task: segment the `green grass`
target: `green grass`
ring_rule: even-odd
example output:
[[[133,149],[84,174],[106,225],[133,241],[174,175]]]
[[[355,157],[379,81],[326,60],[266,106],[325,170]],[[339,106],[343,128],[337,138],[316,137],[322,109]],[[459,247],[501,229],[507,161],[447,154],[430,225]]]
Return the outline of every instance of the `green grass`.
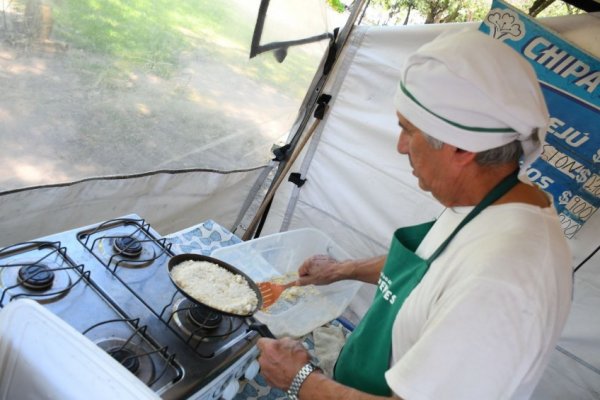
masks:
[[[118,70],[110,75],[126,74],[137,68],[143,68],[167,79],[178,67],[180,54],[201,49],[204,54],[218,59],[225,65],[235,65],[237,70],[252,79],[264,80],[291,95],[296,96],[303,94],[312,75],[317,61],[299,48],[292,48],[288,57],[283,64],[277,63],[272,55],[266,54],[248,62],[249,48],[255,21],[254,16],[244,18],[231,2],[220,0],[59,0],[54,4],[55,34],[59,40],[67,42],[73,48],[100,55],[109,55],[113,61],[111,68]]]

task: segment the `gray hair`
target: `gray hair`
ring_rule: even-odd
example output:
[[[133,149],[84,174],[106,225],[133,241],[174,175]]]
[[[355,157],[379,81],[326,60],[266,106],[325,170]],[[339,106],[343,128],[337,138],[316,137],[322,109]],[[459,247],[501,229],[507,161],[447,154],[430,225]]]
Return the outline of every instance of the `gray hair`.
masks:
[[[518,140],[516,140],[505,145],[480,152],[476,153],[475,161],[482,166],[490,166],[509,163],[512,162],[519,162],[519,161],[523,154],[523,150],[521,144]],[[421,132],[434,149],[441,149],[444,143],[442,141],[422,132]]]

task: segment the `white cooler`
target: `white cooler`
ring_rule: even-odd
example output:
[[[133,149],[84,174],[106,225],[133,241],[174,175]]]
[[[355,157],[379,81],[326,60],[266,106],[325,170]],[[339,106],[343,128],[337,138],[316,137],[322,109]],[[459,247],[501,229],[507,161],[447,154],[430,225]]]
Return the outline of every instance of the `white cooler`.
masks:
[[[0,399],[12,400],[16,399],[23,400],[57,399],[64,400],[75,399],[97,400],[116,399],[157,400],[161,398],[145,385],[117,361],[69,325],[33,300],[27,299],[20,299],[11,302],[0,310]]]

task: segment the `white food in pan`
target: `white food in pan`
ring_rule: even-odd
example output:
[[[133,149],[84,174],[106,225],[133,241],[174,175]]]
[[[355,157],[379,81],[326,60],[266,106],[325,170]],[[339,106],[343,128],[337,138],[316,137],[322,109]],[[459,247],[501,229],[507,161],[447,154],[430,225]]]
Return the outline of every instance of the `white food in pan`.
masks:
[[[176,284],[190,296],[198,301],[215,309],[234,314],[245,315],[250,313],[257,307],[258,299],[256,294],[243,276],[235,274],[211,262],[188,260],[176,265],[172,269],[171,274]]]

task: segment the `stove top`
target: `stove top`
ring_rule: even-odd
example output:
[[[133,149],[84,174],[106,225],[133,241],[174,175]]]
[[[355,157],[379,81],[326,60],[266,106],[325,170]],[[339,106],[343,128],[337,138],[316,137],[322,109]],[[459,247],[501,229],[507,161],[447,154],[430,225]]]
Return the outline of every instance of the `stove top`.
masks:
[[[254,347],[258,337],[252,318],[240,318],[220,314],[191,302],[180,293],[170,280],[167,268],[168,261],[174,254],[167,239],[163,238],[140,217],[133,214],[127,216],[0,249],[0,308],[17,298],[30,298],[43,305],[112,356],[143,382],[164,399],[187,398],[198,393]]]

